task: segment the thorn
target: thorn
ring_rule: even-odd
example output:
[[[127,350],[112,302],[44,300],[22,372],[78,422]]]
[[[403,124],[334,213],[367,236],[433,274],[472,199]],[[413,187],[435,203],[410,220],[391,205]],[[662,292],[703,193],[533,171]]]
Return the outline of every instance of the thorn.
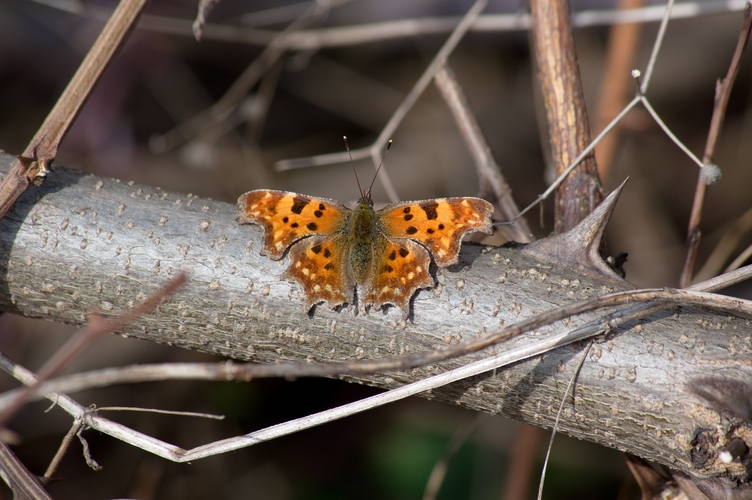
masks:
[[[587,273],[614,281],[624,281],[621,277],[605,262],[599,252],[602,238],[618,199],[628,179],[628,178],[618,187],[590,214],[571,230],[533,242],[524,247],[522,251],[539,258],[559,264],[564,264]]]

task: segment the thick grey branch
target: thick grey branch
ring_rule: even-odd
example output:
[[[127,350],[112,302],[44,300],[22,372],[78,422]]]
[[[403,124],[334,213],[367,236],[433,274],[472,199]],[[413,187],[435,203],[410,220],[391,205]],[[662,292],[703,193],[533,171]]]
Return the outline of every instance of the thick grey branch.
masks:
[[[122,334],[241,359],[271,363],[282,360],[348,361],[416,353],[483,334],[555,306],[621,289],[618,283],[596,280],[533,258],[514,249],[463,245],[460,264],[437,273],[438,286],[415,295],[412,320],[402,329],[398,310],[355,316],[351,306],[338,312],[318,307],[310,317],[303,312],[299,286],[280,279],[285,264],[259,256],[261,229],[236,224],[234,205],[59,169],[52,171],[42,187],[30,189],[0,224],[0,307],[4,310],[58,322],[81,324],[92,311],[108,315],[125,311],[179,270],[188,272],[188,284],[154,311],[125,328]],[[744,463],[723,464],[716,452],[737,436],[752,446],[752,428],[717,402],[704,400],[690,390],[692,380],[711,380],[722,385],[727,378],[749,385],[752,326],[748,320],[698,308],[681,308],[650,315],[596,343],[582,369],[575,390],[575,406],[566,403],[560,431],[635,454],[698,476],[728,476],[745,479]],[[504,370],[453,384],[426,396],[550,428],[582,347],[574,344]],[[467,357],[405,372],[347,377],[358,382],[389,388],[466,363]],[[597,320],[598,315],[585,315],[512,341],[521,346],[554,331],[569,329]],[[0,173],[5,176],[13,157],[1,155]]]

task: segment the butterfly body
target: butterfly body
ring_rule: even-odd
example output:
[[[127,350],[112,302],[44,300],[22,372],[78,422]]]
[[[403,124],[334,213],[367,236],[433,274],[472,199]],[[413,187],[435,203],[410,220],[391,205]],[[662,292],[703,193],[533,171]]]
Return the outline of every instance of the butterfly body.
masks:
[[[257,190],[246,193],[239,198],[239,222],[260,224],[265,232],[262,253],[277,261],[287,252],[291,263],[285,274],[300,283],[306,293],[306,312],[315,304],[325,302],[331,307],[354,302],[355,292],[362,307],[380,308],[387,303],[399,307],[406,318],[409,311],[409,301],[416,289],[433,287],[434,281],[429,272],[431,256],[439,267],[446,267],[457,262],[462,237],[469,232],[493,233],[490,217],[494,209],[488,202],[475,198],[452,198],[396,203],[375,212],[368,192],[360,199],[356,208],[351,210],[335,200],[310,197],[296,193],[268,190]]]

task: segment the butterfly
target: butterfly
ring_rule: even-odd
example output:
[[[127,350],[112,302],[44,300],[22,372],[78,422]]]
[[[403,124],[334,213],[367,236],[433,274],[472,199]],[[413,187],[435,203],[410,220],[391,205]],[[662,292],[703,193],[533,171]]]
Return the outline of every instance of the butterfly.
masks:
[[[356,292],[361,306],[379,309],[386,305],[398,306],[405,320],[409,314],[409,301],[416,290],[434,286],[434,280],[429,271],[432,257],[438,267],[446,267],[458,262],[461,240],[465,234],[473,232],[493,233],[491,218],[493,206],[485,200],[467,197],[393,203],[375,212],[369,189],[362,194],[354,211],[337,201],[289,192],[263,189],[247,192],[238,199],[239,210],[238,222],[260,224],[265,232],[262,253],[274,260],[280,260],[287,252],[290,262],[285,275],[301,284],[306,294],[305,312],[320,302],[334,308],[346,303],[353,304]]]

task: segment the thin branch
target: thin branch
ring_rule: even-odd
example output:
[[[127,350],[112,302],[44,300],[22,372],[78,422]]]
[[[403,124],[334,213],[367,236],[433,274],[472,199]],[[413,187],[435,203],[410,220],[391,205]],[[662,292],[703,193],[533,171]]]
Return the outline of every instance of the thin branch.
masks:
[[[487,0],[477,0],[459,23],[400,105],[395,111],[372,145],[361,149],[351,151],[353,160],[357,158],[372,157],[376,169],[383,150],[397,128],[409,111],[432,80],[441,67],[487,4]],[[326,164],[345,163],[351,161],[348,153],[339,153],[322,156],[279,161],[276,165],[276,170],[288,170],[292,168],[300,168]],[[384,168],[379,171],[379,178],[385,189],[388,198],[394,202],[399,200],[397,193]]]
[[[674,0],[669,0],[665,7],[664,14],[662,18],[658,33],[652,49],[649,61],[644,72],[644,79],[640,87],[640,94],[646,94],[650,83],[657,58],[659,52],[663,41],[669,20],[671,16]]]
[[[743,236],[747,235],[752,229],[752,207],[734,221],[731,226],[725,231],[699,271],[694,275],[694,280],[698,281],[703,281],[716,275],[724,269],[724,265],[729,261],[730,257],[735,251]],[[727,267],[726,271],[736,269],[741,264]]]
[[[557,431],[563,409],[571,390],[573,406],[575,401],[574,388],[574,384],[593,344],[592,338],[587,344],[581,355],[580,359],[570,379],[559,406],[554,426],[551,433],[543,464],[538,489],[537,500],[542,500],[542,493],[545,481],[545,476],[553,444]]]
[[[505,484],[503,492],[499,498],[505,500],[526,500],[530,498],[529,493],[533,471],[537,468],[539,447],[542,437],[547,433],[541,428],[521,423],[519,430],[516,434],[508,456],[511,460],[505,472]]]
[[[109,65],[135,25],[149,0],[122,0],[114,12],[49,114],[24,151],[13,165],[9,174],[5,177],[0,185],[0,218],[4,217],[22,193],[31,185],[38,185],[43,182],[57,154],[60,144]]]
[[[749,37],[752,26],[752,4],[747,3],[745,8],[742,26],[734,53],[725,78],[716,84],[716,92],[713,112],[703,157],[702,165],[712,164],[720,135],[729,99]],[[699,174],[688,227],[687,240],[687,250],[684,265],[680,279],[680,286],[684,287],[688,286],[692,279],[693,270],[701,235],[700,230],[701,215],[708,183],[701,170]]]
[[[68,432],[62,441],[55,455],[48,466],[43,476],[47,481],[53,476],[74,438],[78,433],[82,425],[81,420],[75,419]]]
[[[670,139],[694,162],[700,167],[704,165],[700,159],[696,157],[689,148],[680,141],[660,117],[644,95],[640,95],[640,100],[651,116]]]
[[[537,76],[543,98],[552,161],[557,175],[566,170],[569,163],[591,144],[590,127],[574,40],[568,3],[558,0],[530,0],[530,6],[533,22],[531,35]],[[557,189],[555,198],[554,233],[561,233],[574,227],[597,207],[604,197],[594,154],[584,156],[573,173],[563,180]]]
[[[586,156],[592,152],[595,147],[618,123],[634,106],[641,102],[641,97],[638,95],[614,118],[572,162],[555,180],[549,187],[530,204],[520,212],[520,216],[522,216],[541,202],[549,197],[567,177],[579,164]]]
[[[736,270],[738,268],[752,256],[752,245],[750,245],[742,252],[729,264],[725,270],[725,272]]]

